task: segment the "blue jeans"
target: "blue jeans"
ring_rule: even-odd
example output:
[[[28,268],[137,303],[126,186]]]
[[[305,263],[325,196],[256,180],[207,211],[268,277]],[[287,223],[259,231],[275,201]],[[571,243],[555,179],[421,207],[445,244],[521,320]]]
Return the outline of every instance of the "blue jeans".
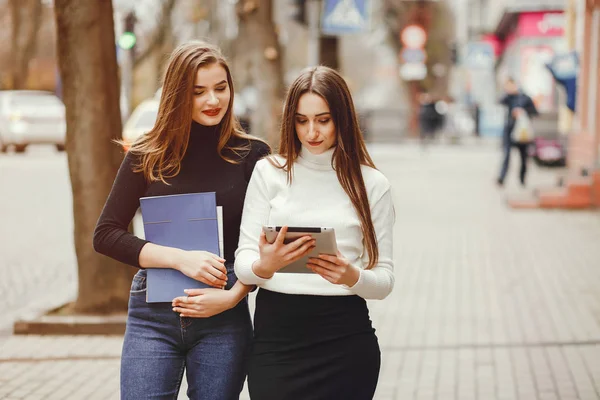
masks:
[[[185,370],[188,384],[187,394],[190,399],[227,400],[238,399],[247,373],[247,363],[252,337],[252,328],[247,301],[243,300],[234,308],[209,318],[181,318],[178,313],[173,312],[171,303],[146,303],[146,270],[140,270],[133,279],[130,296],[127,324],[121,359],[121,400],[156,399],[177,399],[182,377]],[[228,266],[228,290],[232,287],[236,280],[233,268]]]
[[[514,143],[509,139],[504,139],[503,146],[504,153],[502,165],[498,180],[499,184],[503,184],[509,167],[510,155],[512,147],[516,147],[519,151],[521,159],[520,178],[521,185],[525,185],[527,169],[528,151],[529,143]]]

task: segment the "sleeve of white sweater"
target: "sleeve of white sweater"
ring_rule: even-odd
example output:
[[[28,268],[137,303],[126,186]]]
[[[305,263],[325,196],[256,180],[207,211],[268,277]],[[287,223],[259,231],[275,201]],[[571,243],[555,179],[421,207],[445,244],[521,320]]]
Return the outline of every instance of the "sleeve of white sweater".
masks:
[[[379,253],[378,262],[371,270],[361,270],[359,280],[350,290],[355,294],[366,299],[383,299],[389,295],[394,287],[395,279],[393,269],[393,227],[395,220],[395,215],[391,190],[389,186],[382,197],[378,199],[371,208],[371,215],[376,236]],[[366,269],[369,261],[366,249],[363,256],[363,263]]]
[[[260,285],[268,280],[258,276],[252,271],[252,264],[260,258],[258,240],[261,232],[262,226],[267,224],[270,212],[270,203],[268,187],[264,178],[264,170],[268,161],[264,159],[258,162],[251,177],[247,190],[243,210],[238,247],[235,253],[235,262],[234,267],[236,275],[241,282],[247,285]]]

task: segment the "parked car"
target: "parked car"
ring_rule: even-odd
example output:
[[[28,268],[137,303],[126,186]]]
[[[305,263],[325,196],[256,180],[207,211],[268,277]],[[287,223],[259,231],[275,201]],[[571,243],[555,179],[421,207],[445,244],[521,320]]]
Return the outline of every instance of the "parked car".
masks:
[[[122,136],[123,142],[125,142],[123,146],[125,151],[128,151],[129,147],[141,136],[151,130],[154,126],[157,116],[159,105],[159,100],[156,98],[152,98],[146,100],[139,104],[131,114],[124,126]]]
[[[14,147],[16,152],[24,152],[29,144],[52,144],[61,152],[65,149],[66,131],[66,124],[65,107],[61,100],[51,92],[23,90],[6,90],[0,92],[0,152],[6,152],[9,147]]]

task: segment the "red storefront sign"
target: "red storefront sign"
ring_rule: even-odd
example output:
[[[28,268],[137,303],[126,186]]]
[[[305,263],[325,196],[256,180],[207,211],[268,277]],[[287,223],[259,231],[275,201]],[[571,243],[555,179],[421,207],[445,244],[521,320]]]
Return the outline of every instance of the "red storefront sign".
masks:
[[[532,12],[530,13],[523,13],[519,15],[518,32],[518,36],[525,37],[546,37],[563,36],[565,29],[565,17],[563,12]]]

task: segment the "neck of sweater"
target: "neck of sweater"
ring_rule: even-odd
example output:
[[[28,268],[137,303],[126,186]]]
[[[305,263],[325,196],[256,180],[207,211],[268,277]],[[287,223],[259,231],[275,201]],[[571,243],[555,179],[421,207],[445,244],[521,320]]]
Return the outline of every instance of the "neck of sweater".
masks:
[[[324,170],[333,170],[333,159],[334,147],[331,148],[322,153],[318,154],[313,154],[307,149],[303,146],[300,151],[297,161],[300,164],[306,167],[311,169]]]
[[[190,130],[190,135],[188,143],[188,152],[209,151],[216,153],[218,143],[220,136],[220,125],[210,126],[205,126],[193,121],[192,122]]]

